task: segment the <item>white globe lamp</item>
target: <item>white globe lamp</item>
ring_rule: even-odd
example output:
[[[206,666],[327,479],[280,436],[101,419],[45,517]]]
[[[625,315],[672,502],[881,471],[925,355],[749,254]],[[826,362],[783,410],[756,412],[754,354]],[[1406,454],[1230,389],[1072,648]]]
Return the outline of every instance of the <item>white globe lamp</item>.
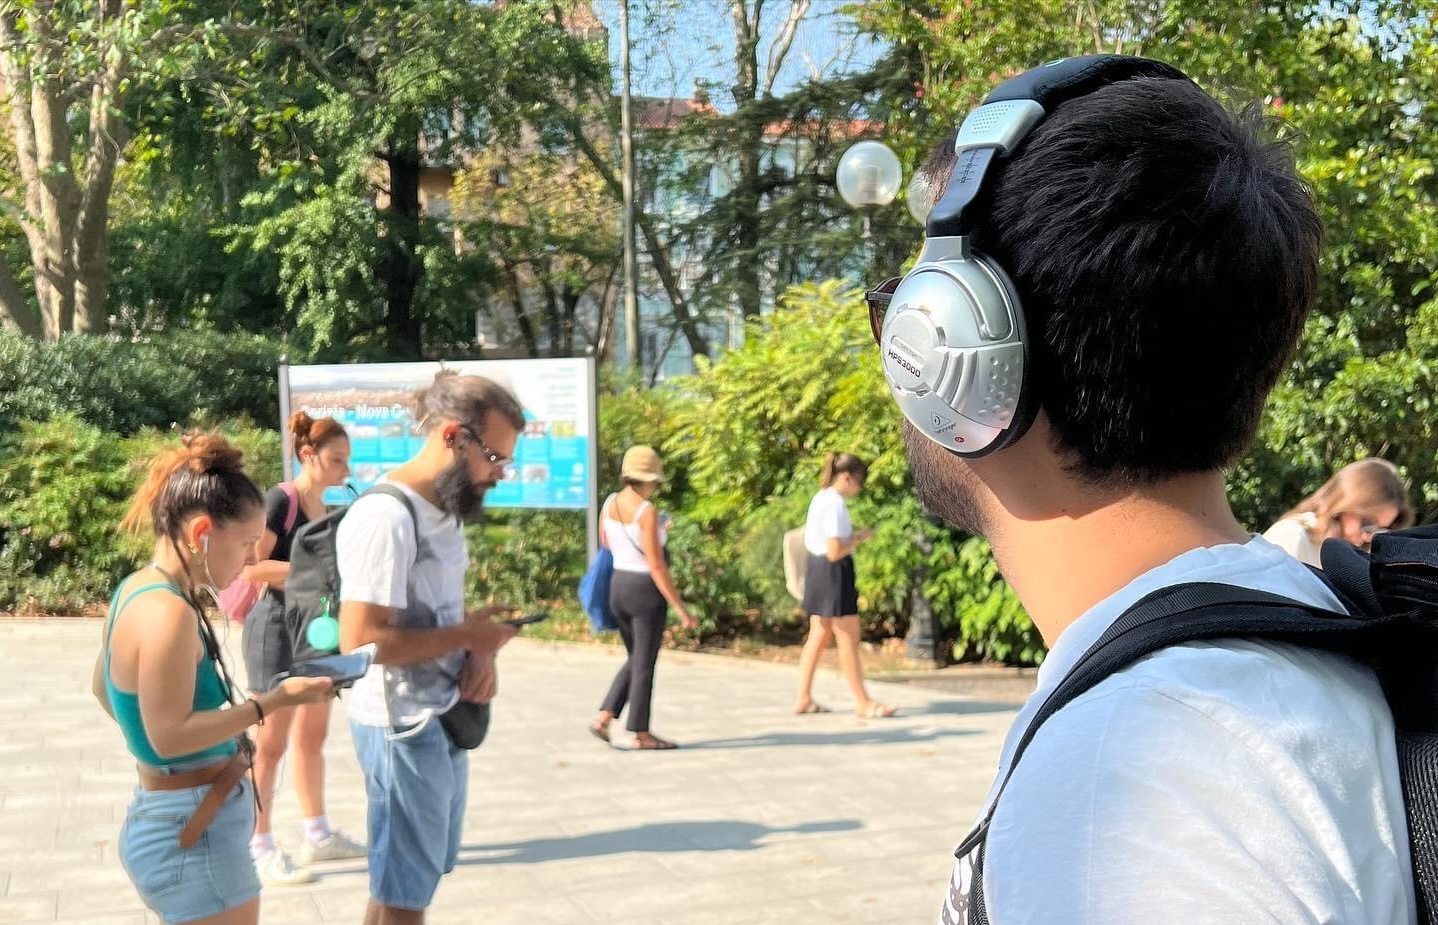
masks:
[[[836,184],[841,197],[850,207],[861,210],[868,210],[888,205],[896,198],[902,183],[902,167],[896,154],[882,142],[870,140],[856,143],[842,154],[836,169]]]
[[[928,184],[922,174],[916,174],[908,187],[906,195],[906,205],[911,216],[921,225],[925,225],[933,204],[930,199],[930,193]]]

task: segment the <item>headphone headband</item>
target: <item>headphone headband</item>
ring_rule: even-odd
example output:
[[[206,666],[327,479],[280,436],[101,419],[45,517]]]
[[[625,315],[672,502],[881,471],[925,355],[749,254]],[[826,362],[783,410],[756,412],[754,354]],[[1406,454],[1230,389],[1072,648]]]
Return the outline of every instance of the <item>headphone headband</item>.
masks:
[[[1138,77],[1188,79],[1181,71],[1163,62],[1139,57],[1115,55],[1088,55],[1055,60],[1005,81],[988,94],[983,104],[968,115],[959,131],[954,151],[959,155],[947,191],[929,214],[926,233],[929,238],[967,235],[971,224],[964,212],[974,202],[982,190],[995,156],[1010,154],[1042,118],[1060,104],[1085,95],[1105,85]]]

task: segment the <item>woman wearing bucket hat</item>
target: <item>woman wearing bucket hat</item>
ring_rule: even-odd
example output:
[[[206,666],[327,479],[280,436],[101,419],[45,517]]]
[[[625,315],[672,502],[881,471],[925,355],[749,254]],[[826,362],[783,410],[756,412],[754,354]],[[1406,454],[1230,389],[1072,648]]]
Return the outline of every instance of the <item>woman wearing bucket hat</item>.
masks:
[[[615,559],[609,603],[627,652],[626,663],[620,668],[590,730],[600,739],[610,742],[609,724],[629,706],[626,728],[635,734],[634,748],[644,750],[673,749],[675,744],[651,734],[649,727],[654,672],[670,604],[676,609],[685,628],[698,626],[680,597],[670,575],[664,550],[668,519],[658,513],[651,500],[664,478],[659,455],[648,446],[633,446],[625,452],[621,467],[622,490],[607,499],[601,511],[601,541]]]

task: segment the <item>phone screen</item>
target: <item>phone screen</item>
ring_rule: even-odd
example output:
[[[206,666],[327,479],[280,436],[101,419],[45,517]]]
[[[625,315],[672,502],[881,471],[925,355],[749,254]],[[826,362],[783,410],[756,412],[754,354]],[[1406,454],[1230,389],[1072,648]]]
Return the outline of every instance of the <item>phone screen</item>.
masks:
[[[289,671],[278,674],[272,681],[272,686],[289,677],[330,677],[334,682],[336,687],[348,687],[366,674],[373,660],[374,646],[366,646],[347,654],[336,654],[294,663]]]

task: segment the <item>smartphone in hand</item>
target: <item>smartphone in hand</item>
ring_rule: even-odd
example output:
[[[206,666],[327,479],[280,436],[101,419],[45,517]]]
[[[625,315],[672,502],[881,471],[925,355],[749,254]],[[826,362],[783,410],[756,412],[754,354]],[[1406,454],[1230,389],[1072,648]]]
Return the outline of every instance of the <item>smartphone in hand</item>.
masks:
[[[337,690],[349,687],[366,674],[373,661],[375,646],[369,645],[358,648],[351,653],[330,655],[294,663],[288,671],[277,674],[271,680],[271,689],[289,677],[329,677]]]
[[[500,622],[511,626],[520,627],[541,622],[549,618],[549,613],[546,611],[541,611],[536,613],[506,620]]]

